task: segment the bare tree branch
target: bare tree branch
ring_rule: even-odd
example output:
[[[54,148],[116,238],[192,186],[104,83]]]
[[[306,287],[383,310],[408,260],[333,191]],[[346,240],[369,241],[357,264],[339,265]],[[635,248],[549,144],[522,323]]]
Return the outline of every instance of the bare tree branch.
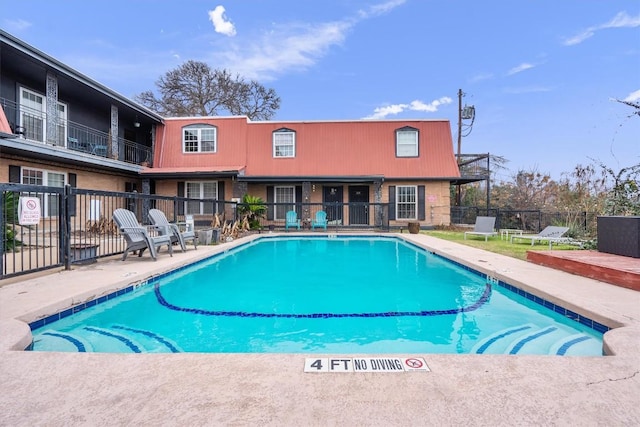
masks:
[[[226,113],[234,115],[245,115],[253,120],[269,120],[280,106],[280,99],[273,89],[268,89],[255,81],[246,82],[240,75],[233,76],[228,70],[212,70],[205,62],[188,61],[176,69],[169,71],[156,82],[160,98],[156,97],[152,91],[146,91],[134,97],[137,101],[164,116],[214,116]]]

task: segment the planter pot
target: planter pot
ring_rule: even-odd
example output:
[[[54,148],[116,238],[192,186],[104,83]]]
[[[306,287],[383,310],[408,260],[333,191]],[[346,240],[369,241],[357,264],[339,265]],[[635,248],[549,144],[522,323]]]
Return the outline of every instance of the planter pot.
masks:
[[[598,251],[618,255],[640,258],[640,216],[602,216],[597,218],[597,247]]]
[[[97,249],[99,245],[95,244],[83,243],[70,244],[70,262],[74,264],[88,264],[96,262],[97,258]]]
[[[409,233],[414,234],[418,234],[420,230],[420,223],[418,222],[410,222],[409,221],[408,226]]]
[[[213,235],[213,231],[212,229],[209,229],[205,230],[199,230],[197,231],[198,243],[200,245],[207,245],[211,244]]]
[[[198,243],[200,245],[209,245],[213,243],[216,244],[219,242],[220,234],[220,228],[215,228],[213,229],[206,229],[197,231]]]

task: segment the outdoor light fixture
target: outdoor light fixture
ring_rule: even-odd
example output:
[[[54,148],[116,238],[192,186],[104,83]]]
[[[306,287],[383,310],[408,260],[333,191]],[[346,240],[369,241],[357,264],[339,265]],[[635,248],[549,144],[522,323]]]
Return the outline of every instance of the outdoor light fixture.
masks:
[[[135,128],[139,128],[140,127],[140,123],[138,119],[137,114],[134,122],[133,125]]]

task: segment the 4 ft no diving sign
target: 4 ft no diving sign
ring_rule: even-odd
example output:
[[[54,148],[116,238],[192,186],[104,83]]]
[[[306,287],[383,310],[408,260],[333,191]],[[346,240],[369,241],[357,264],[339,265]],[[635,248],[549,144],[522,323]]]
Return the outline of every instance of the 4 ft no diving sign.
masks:
[[[369,357],[359,358],[346,358],[306,358],[305,363],[304,372],[397,372],[420,371],[430,371],[424,359],[416,357],[402,358]]]

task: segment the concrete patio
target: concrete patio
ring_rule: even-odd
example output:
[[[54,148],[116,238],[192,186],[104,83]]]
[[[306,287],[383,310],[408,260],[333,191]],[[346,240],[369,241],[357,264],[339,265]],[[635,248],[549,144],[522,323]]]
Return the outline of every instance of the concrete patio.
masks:
[[[2,426],[71,425],[401,425],[640,425],[640,292],[423,235],[398,235],[443,256],[470,266],[614,328],[604,336],[608,357],[510,356],[416,354],[427,362],[431,372],[377,373],[303,373],[306,354],[112,354],[33,352],[15,351],[31,341],[26,323],[186,264],[230,248],[256,236],[214,246],[202,246],[170,257],[163,250],[156,263],[147,255],[122,262],[118,257],[100,260],[93,264],[0,285],[0,406]]]

